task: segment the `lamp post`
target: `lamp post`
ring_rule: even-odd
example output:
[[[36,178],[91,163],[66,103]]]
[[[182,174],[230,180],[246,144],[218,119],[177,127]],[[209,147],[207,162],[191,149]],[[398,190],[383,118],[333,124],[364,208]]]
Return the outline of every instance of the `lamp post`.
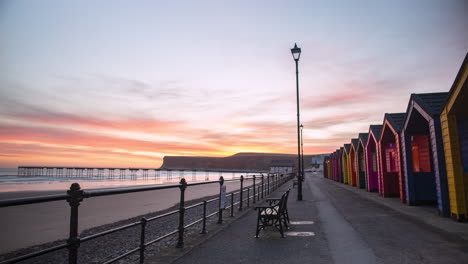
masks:
[[[301,53],[301,49],[297,47],[297,45],[295,42],[295,46],[291,50],[292,55],[295,61],[296,69],[296,81],[297,113],[297,127],[298,149],[298,175],[297,173],[298,181],[298,193],[297,200],[301,201],[302,199],[302,177],[301,172],[302,168],[301,163],[301,156],[300,135],[300,118],[299,97],[299,92],[298,67],[298,63]]]
[[[304,159],[304,155],[303,138],[303,130],[304,126],[302,124],[300,125],[301,131],[301,152],[302,150],[301,157],[302,155],[301,162],[302,165],[301,170],[302,180],[304,180],[305,174],[304,168],[305,166]]]

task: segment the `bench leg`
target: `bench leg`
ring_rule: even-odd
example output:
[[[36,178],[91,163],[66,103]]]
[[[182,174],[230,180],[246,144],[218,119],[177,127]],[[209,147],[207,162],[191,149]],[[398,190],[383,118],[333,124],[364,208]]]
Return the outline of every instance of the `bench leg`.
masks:
[[[260,224],[261,210],[258,210],[257,224],[256,229],[256,234],[255,236],[257,239],[260,231]]]
[[[278,220],[279,225],[279,229],[281,236],[281,238],[284,238],[284,234],[282,226],[282,222],[280,218]]]

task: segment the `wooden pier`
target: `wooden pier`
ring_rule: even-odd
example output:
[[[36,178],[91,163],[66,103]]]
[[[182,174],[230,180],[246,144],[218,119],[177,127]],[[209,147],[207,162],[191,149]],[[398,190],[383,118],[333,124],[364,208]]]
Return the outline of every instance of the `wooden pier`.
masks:
[[[169,168],[119,168],[97,167],[59,167],[37,166],[19,166],[17,175],[20,177],[53,177],[76,178],[91,178],[126,179],[128,175],[132,180],[140,176],[146,178],[152,177],[158,180],[164,174],[166,179],[173,179],[173,175],[179,178],[190,178],[193,180],[197,180],[197,175],[202,174],[205,176],[205,180],[208,180],[210,175],[214,173],[219,173],[219,176],[227,176],[226,174],[232,173],[233,178],[236,173],[245,173],[245,177],[252,174],[268,173],[270,171],[264,170],[258,170],[214,169],[207,169]]]

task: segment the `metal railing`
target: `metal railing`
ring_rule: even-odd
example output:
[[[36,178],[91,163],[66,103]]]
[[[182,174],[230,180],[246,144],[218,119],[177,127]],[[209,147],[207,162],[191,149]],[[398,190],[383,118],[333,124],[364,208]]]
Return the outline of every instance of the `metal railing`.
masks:
[[[124,253],[102,263],[112,263],[139,251],[139,262],[144,264],[145,256],[145,249],[149,246],[164,239],[177,234],[178,235],[176,247],[181,248],[184,246],[184,234],[185,230],[196,225],[201,223],[202,227],[201,234],[206,234],[206,222],[210,218],[218,214],[218,222],[220,225],[223,221],[223,211],[230,209],[230,216],[234,216],[234,207],[238,205],[238,210],[243,211],[245,201],[248,207],[262,199],[272,191],[276,189],[284,183],[294,177],[294,174],[269,174],[265,175],[246,177],[241,176],[240,179],[225,180],[222,176],[216,181],[188,183],[183,177],[178,184],[158,185],[151,185],[145,186],[94,190],[86,191],[81,189],[79,183],[73,183],[68,191],[64,194],[33,197],[31,198],[23,198],[0,201],[0,208],[6,207],[66,200],[70,206],[70,216],[69,235],[66,243],[64,243],[0,262],[0,264],[15,263],[33,258],[66,248],[68,249],[68,263],[72,264],[76,264],[78,260],[78,250],[81,243],[133,227],[141,226],[139,246],[129,250]],[[78,232],[78,209],[83,200],[94,197],[105,196],[155,190],[170,189],[179,187],[180,193],[180,198],[178,210],[171,211],[163,214],[148,218],[144,217],[139,221],[80,238]],[[213,199],[207,200],[185,207],[185,190],[189,187],[215,183],[219,183],[220,192],[218,197]],[[148,223],[174,214],[179,214],[178,224],[178,228],[150,241],[146,241],[146,227]],[[202,217],[189,224],[185,224],[185,211],[203,206],[203,213]],[[224,200],[222,189],[225,182],[240,181],[240,190],[228,193]],[[219,211],[207,215],[207,204],[219,201]],[[244,180],[252,180],[252,185],[246,189],[244,186]],[[230,205],[223,207],[221,201],[227,200],[230,196]],[[239,196],[238,201],[235,203],[235,195]],[[243,198],[246,191],[247,197]],[[260,182],[256,181],[260,178]]]

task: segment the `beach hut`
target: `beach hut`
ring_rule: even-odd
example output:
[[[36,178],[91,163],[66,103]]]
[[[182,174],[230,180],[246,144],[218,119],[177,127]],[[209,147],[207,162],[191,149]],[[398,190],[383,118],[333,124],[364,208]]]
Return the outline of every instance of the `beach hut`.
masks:
[[[340,183],[344,183],[344,174],[343,169],[342,154],[345,148],[341,147],[340,148],[338,151],[338,161],[339,173],[339,181]]]
[[[368,134],[369,134],[367,143],[365,148],[366,158],[366,172],[367,186],[367,190],[371,192],[378,191],[378,180],[380,172],[380,168],[378,160],[379,152],[378,144],[383,125],[370,125]]]
[[[404,124],[406,113],[386,113],[384,116],[383,125],[380,137],[379,146],[379,163],[380,167],[379,192],[382,196],[387,197],[398,196],[404,202],[405,200],[404,181],[402,165],[400,135]]]
[[[335,157],[335,152],[334,152],[330,155],[331,163],[331,171],[332,171],[331,175],[331,179],[334,180],[335,180],[336,176],[336,172]]]
[[[358,139],[356,138],[351,140],[351,144],[349,156],[350,168],[351,184],[349,185],[356,186],[357,184],[357,171],[356,156],[356,152],[358,145]]]
[[[328,178],[329,172],[329,160],[330,160],[329,156],[325,156],[324,158],[323,167],[323,172],[324,178]]]
[[[448,188],[446,169],[441,127],[440,116],[448,97],[448,92],[438,93],[412,94],[408,105],[404,126],[401,135],[401,143],[406,192],[406,202],[411,205],[436,203],[440,214],[444,216],[450,215]]]
[[[445,155],[450,205],[450,212],[452,217],[459,221],[466,221],[468,218],[468,80],[468,53],[461,67],[449,92],[449,97],[440,117],[441,119],[443,142]]]
[[[350,184],[350,168],[349,155],[351,144],[344,144],[343,150],[342,153],[342,159],[343,177],[343,183],[348,184]]]
[[[334,180],[337,181],[339,181],[339,160],[337,150],[334,153],[334,159],[335,175]]]
[[[332,179],[332,154],[330,154],[327,165],[327,177],[328,179]]]
[[[366,189],[367,187],[366,172],[366,167],[365,148],[367,143],[368,137],[368,133],[359,133],[358,137],[357,158],[358,183],[358,187],[362,189]]]

